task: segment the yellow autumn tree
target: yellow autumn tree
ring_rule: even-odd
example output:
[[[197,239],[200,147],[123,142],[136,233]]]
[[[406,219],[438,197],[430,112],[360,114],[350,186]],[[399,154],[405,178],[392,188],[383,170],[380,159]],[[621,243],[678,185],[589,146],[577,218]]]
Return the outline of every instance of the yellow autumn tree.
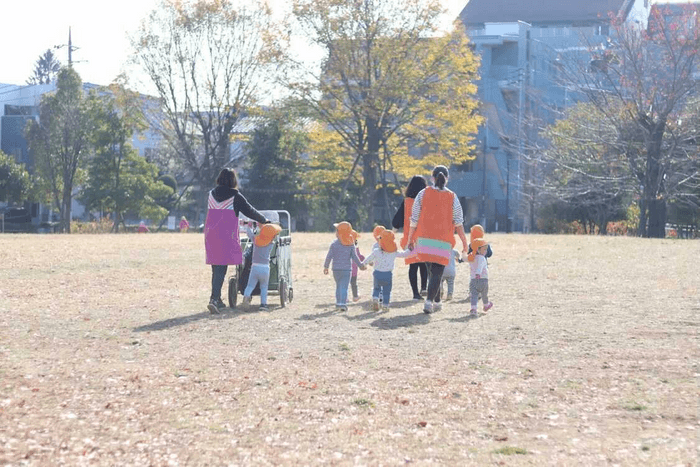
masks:
[[[361,187],[357,204],[362,205],[362,228],[370,229],[375,220],[374,209],[375,191],[388,172],[407,177],[416,173],[424,173],[438,163],[449,165],[466,161],[481,118],[477,115],[476,85],[478,60],[471,50],[463,26],[446,35],[439,33],[440,17],[444,12],[438,0],[295,0],[293,10],[295,19],[309,41],[326,52],[321,67],[313,68],[291,60],[285,85],[310,108],[313,116],[338,137],[320,154],[338,159],[335,168],[346,167],[346,188],[355,176]],[[319,133],[317,143],[322,144],[328,138]],[[341,192],[336,200],[336,207],[346,194]],[[348,159],[343,166],[339,161]]]

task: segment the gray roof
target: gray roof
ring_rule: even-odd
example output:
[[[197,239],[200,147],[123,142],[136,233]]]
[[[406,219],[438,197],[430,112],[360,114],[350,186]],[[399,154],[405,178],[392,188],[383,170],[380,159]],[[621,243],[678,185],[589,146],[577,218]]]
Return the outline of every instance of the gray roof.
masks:
[[[529,23],[584,22],[607,20],[609,12],[622,12],[626,14],[634,0],[470,0],[460,14],[460,18],[465,25],[496,22],[509,22],[524,21]]]

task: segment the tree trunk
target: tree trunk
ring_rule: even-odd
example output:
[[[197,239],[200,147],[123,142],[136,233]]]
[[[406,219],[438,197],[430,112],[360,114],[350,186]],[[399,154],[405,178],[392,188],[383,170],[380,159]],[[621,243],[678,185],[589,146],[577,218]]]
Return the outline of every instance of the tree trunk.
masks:
[[[664,193],[664,186],[663,181],[664,171],[661,163],[663,135],[665,128],[665,121],[663,120],[654,126],[649,135],[650,139],[647,144],[647,173],[645,189],[648,195],[646,198],[647,202],[648,220],[647,236],[650,238],[665,238],[666,204]]]
[[[64,233],[71,233],[71,228],[70,224],[71,220],[71,201],[72,203],[71,188],[69,187],[64,187],[62,195],[62,201],[61,203],[63,207],[61,214],[61,228],[60,230]]]
[[[367,151],[363,156],[363,175],[364,181],[362,197],[363,206],[366,210],[367,216],[364,221],[363,226],[364,231],[371,231],[375,220],[375,215],[374,202],[376,191],[377,180],[378,156],[381,142],[380,131],[375,120],[367,119]]]
[[[661,198],[662,199],[655,199],[650,202],[649,209],[649,216],[648,237],[653,238],[665,238],[665,227],[667,215],[666,204],[665,199]]]
[[[640,210],[638,232],[638,236],[645,238],[647,237],[646,229],[647,221],[647,215],[646,211],[647,207],[647,203],[645,202],[646,196],[646,186],[643,191],[642,196],[640,200]]]

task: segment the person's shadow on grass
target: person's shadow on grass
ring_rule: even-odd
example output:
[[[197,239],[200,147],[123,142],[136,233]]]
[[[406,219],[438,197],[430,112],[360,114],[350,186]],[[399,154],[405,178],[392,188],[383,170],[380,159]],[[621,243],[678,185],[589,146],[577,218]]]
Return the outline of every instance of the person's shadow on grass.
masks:
[[[390,330],[428,324],[431,319],[431,314],[422,313],[415,313],[417,314],[396,316],[388,318],[381,317],[370,323],[370,325],[381,330]]]
[[[230,319],[246,313],[236,307],[235,309],[227,308],[221,314],[213,314],[209,311],[205,311],[188,315],[171,318],[140,326],[133,329],[134,332],[144,332],[159,331],[179,326],[188,324],[205,319]]]

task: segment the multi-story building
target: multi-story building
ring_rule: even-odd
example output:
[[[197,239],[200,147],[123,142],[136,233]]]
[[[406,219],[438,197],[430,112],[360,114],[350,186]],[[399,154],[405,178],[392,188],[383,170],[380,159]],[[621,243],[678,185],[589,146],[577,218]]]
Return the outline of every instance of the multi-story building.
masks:
[[[489,230],[505,230],[530,231],[533,227],[533,203],[523,183],[527,176],[521,157],[528,148],[527,139],[535,137],[536,130],[531,122],[552,122],[558,111],[572,104],[576,97],[562,76],[564,61],[585,58],[592,68],[596,66],[596,51],[603,53],[609,41],[611,15],[626,21],[640,22],[640,27],[645,27],[651,6],[648,0],[470,0],[459,16],[475,49],[481,58],[479,93],[486,122],[480,130],[480,150],[469,172],[453,177],[449,185],[459,196],[465,198],[465,222],[470,223],[481,222]]]

